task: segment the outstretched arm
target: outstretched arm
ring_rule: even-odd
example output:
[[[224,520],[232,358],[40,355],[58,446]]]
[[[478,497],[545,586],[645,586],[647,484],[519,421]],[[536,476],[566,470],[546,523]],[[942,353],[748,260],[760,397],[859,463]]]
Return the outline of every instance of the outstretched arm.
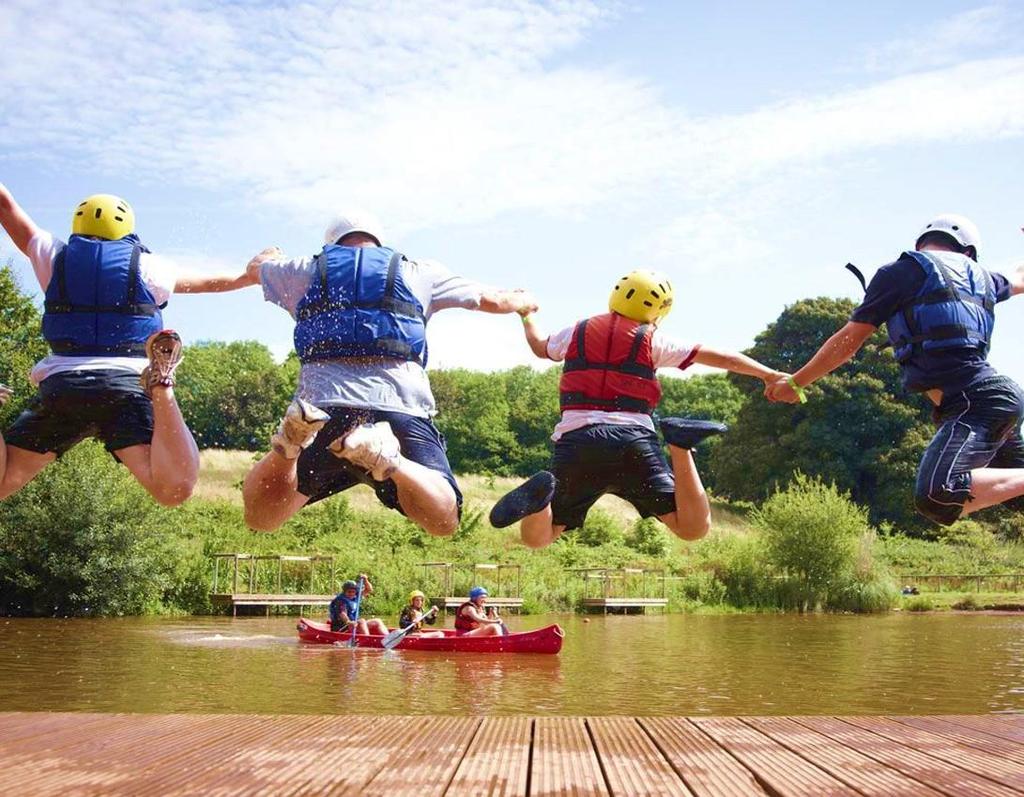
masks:
[[[483,312],[496,314],[521,313],[532,313],[538,309],[537,303],[532,295],[521,289],[512,290],[494,289],[489,289],[481,296],[478,309]]]
[[[244,270],[237,274],[208,274],[196,271],[184,271],[180,273],[175,286],[175,293],[206,293],[231,291],[259,284],[259,267],[265,260],[281,258],[282,254],[278,247],[268,247],[251,259]]]
[[[38,227],[27,213],[20,207],[6,187],[0,182],[0,223],[11,239],[14,244],[24,255],[28,256],[28,244],[38,231]]]
[[[795,373],[792,378],[800,388],[806,387],[849,361],[860,349],[877,328],[871,324],[860,322],[850,321],[826,341],[808,363]],[[784,377],[766,389],[766,395],[770,400],[794,403],[798,400],[797,393]]]
[[[766,383],[782,378],[786,375],[774,370],[743,354],[731,352],[724,352],[711,349],[702,346],[697,352],[693,361],[700,364],[758,378]]]
[[[542,359],[549,359],[547,349],[548,341],[548,337],[540,330],[535,321],[531,311],[521,311],[520,314],[522,318],[525,338],[532,352],[538,357]]]

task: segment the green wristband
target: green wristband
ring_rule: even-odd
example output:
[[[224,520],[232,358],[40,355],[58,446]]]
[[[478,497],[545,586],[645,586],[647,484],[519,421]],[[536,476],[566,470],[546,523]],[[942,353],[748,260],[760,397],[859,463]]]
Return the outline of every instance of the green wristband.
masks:
[[[804,388],[799,385],[795,380],[793,376],[787,376],[787,384],[795,391],[799,399],[800,403],[807,403],[807,397]]]
[[[526,325],[532,317],[532,313],[528,313],[528,314],[520,316],[523,324]]]

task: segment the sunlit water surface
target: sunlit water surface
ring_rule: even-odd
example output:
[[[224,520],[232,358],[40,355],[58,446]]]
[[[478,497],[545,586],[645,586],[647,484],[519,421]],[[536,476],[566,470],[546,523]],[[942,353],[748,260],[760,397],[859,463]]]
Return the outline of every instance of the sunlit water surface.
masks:
[[[208,712],[504,715],[515,714],[607,715],[988,713],[1024,711],[1024,616],[908,614],[873,617],[741,615],[731,616],[621,616],[584,618],[568,615],[511,618],[514,631],[559,622],[567,632],[561,655],[477,655],[357,650],[298,643],[294,617],[85,620],[0,619],[0,710],[67,710],[137,712]]]

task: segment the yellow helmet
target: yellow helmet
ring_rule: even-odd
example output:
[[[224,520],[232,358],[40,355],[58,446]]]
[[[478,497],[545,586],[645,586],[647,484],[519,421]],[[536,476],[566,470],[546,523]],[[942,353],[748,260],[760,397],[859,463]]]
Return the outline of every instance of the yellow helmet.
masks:
[[[645,323],[659,320],[670,312],[673,300],[673,288],[667,276],[663,273],[645,270],[635,270],[624,276],[614,287],[609,300],[609,310],[636,321]]]
[[[407,600],[411,603],[415,597],[425,598],[426,597],[424,593],[418,590],[413,590],[415,591],[410,592]]]
[[[111,240],[121,239],[135,230],[135,217],[131,206],[124,200],[116,196],[107,194],[95,194],[88,197],[75,209],[72,221],[72,234],[91,236]]]

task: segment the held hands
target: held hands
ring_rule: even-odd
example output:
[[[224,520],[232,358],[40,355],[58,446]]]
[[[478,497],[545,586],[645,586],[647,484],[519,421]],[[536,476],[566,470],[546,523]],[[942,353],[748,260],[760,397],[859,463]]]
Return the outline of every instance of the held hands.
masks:
[[[528,316],[538,310],[538,305],[536,299],[527,291],[523,289],[516,289],[509,292],[509,297],[515,312],[525,319]]]
[[[776,403],[786,403],[793,404],[805,401],[797,391],[791,382],[791,376],[784,373],[779,373],[774,375],[768,380],[765,381],[765,388],[764,395],[770,401]]]
[[[247,276],[254,281],[254,284],[259,282],[259,277],[260,267],[265,261],[282,259],[284,255],[281,249],[275,245],[264,249],[252,258],[248,263],[246,267]]]

